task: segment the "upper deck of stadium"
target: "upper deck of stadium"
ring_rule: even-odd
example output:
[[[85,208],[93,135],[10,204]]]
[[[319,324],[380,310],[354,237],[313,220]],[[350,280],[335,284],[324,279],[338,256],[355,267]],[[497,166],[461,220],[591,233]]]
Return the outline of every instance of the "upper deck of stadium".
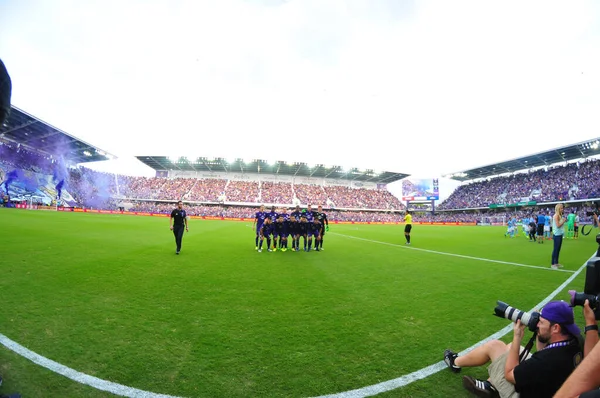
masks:
[[[329,166],[322,164],[311,165],[300,162],[275,161],[271,162],[259,159],[247,160],[240,159],[228,160],[224,158],[215,158],[199,157],[191,160],[186,157],[171,158],[166,156],[137,156],[138,160],[157,171],[180,171],[203,172],[216,172],[258,174],[283,175],[288,176],[335,179],[368,182],[378,184],[388,184],[405,178],[410,175],[404,173],[385,171],[378,171],[371,169],[360,169],[356,167],[345,169],[341,166]]]
[[[497,163],[495,163],[445,175],[444,177],[462,181],[468,181],[487,178],[509,173],[514,173],[518,171],[531,169],[583,159],[600,155],[600,137],[561,147],[546,151]]]
[[[10,115],[7,121],[0,126],[0,140],[10,144],[20,145],[31,151],[43,154],[49,157],[59,155],[63,156],[68,163],[75,164],[109,160],[117,157],[71,135],[56,127],[14,106],[12,106]]]

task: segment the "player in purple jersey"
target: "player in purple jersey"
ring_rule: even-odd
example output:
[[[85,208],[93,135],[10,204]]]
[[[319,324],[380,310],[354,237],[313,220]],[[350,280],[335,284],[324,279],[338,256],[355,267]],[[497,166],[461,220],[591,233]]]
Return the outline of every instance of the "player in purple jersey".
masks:
[[[255,216],[253,224],[253,229],[255,228],[256,233],[255,244],[255,250],[258,250],[260,233],[261,228],[267,215],[264,210],[264,205],[261,205],[259,211],[255,213]]]
[[[280,238],[279,239],[279,249],[282,251],[286,251],[286,249],[284,243],[287,243],[287,224],[286,224],[282,214],[280,214],[275,225],[275,235]]]
[[[311,205],[308,205],[306,210],[305,213],[307,220],[310,223],[312,223],[315,215],[312,209]]]
[[[290,216],[294,218],[295,218],[296,221],[299,221],[302,213],[300,209],[300,206],[297,205],[295,209],[291,214]]]
[[[267,245],[268,251],[271,251],[270,246],[270,236],[272,233],[272,224],[271,219],[267,217],[264,222],[260,229],[260,237],[258,249],[258,252],[262,252],[262,249],[263,241],[266,237],[267,241]]]
[[[298,223],[294,216],[290,217],[287,223],[287,230],[288,234],[292,237],[292,251],[297,251],[296,248],[297,229]]]
[[[293,227],[292,223],[295,222],[294,218],[286,214],[288,216],[286,219],[285,215],[283,219],[284,229],[283,227],[284,232],[283,247],[283,251],[287,251],[288,247],[288,238],[291,234],[292,238],[292,251],[294,246],[293,239]]]
[[[306,234],[308,243],[308,244],[307,248],[305,243],[305,249],[306,251],[310,251],[312,246],[313,236],[314,231],[313,226],[313,219],[309,219],[310,213],[307,211],[305,215],[307,219],[307,223],[308,225]],[[308,209],[310,209],[310,206],[308,206]]]
[[[303,237],[303,241],[304,251],[308,251],[307,246],[307,236],[309,229],[309,225],[310,225],[307,220],[306,215],[303,213],[297,227],[298,229],[297,239],[296,244],[296,249],[298,252],[299,248],[299,239],[301,235]]]
[[[271,218],[273,223],[276,222],[277,219],[279,214],[278,213],[276,210],[275,206],[272,206],[271,209],[271,211],[267,213],[270,218]]]
[[[272,225],[273,241],[273,246],[269,248],[270,252],[271,250],[276,251],[277,249],[277,236],[275,236],[274,224],[277,222],[278,214],[276,210],[275,206],[271,206],[271,211],[267,213],[267,216],[271,218],[273,226]]]
[[[287,241],[288,231],[287,231],[289,216],[285,208],[282,208],[279,214],[278,219],[278,223],[280,219],[281,224],[279,227],[278,236],[279,234],[279,249],[283,251],[287,251]]]
[[[319,243],[321,239],[320,234],[322,226],[318,218],[314,218],[313,223],[310,224],[310,228],[311,232],[309,232],[309,237],[308,246],[309,252],[310,250],[312,237],[314,237],[315,242],[314,245],[316,251],[319,251]]]
[[[284,251],[283,248],[283,242],[285,238],[284,233],[284,229],[285,225],[284,223],[284,219],[282,215],[279,215],[274,225],[274,231],[273,233],[274,237],[273,250],[277,250],[277,238],[279,238],[279,246],[282,251]]]

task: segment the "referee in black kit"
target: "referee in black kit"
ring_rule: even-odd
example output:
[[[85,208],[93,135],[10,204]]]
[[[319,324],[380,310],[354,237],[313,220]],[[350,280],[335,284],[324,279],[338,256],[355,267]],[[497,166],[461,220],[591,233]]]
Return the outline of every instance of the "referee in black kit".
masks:
[[[179,255],[181,248],[183,234],[184,224],[186,232],[189,231],[188,227],[188,223],[186,211],[183,208],[183,202],[178,200],[177,208],[171,212],[170,223],[170,228],[173,232],[175,237],[177,247],[176,254]]]

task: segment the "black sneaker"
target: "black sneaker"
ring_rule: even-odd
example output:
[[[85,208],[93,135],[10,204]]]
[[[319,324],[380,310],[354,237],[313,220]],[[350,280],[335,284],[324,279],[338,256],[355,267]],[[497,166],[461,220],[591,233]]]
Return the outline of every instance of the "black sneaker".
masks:
[[[448,349],[447,348],[444,352],[444,361],[448,367],[449,368],[455,373],[459,373],[462,369],[460,367],[455,365],[454,362],[458,354],[457,354],[452,351]]]
[[[481,380],[474,378],[470,376],[463,376],[463,384],[464,388],[471,392],[479,397],[488,397],[499,398],[499,393],[492,385],[489,381],[485,380]]]

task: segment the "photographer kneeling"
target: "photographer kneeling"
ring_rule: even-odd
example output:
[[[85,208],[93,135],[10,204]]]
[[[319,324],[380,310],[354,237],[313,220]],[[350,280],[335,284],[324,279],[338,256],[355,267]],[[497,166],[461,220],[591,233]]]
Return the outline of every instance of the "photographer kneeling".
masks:
[[[459,356],[450,350],[444,351],[444,361],[453,372],[458,373],[462,367],[470,367],[481,366],[491,361],[488,371],[489,376],[488,380],[479,380],[466,375],[463,379],[463,384],[466,389],[482,397],[540,397],[552,397],[582,359],[583,355],[579,344],[580,330],[574,322],[573,310],[565,301],[551,301],[542,309],[537,323],[536,352],[520,362],[521,343],[524,336],[525,326],[519,319],[514,325],[514,335],[511,345],[498,340],[490,341],[463,356]]]

